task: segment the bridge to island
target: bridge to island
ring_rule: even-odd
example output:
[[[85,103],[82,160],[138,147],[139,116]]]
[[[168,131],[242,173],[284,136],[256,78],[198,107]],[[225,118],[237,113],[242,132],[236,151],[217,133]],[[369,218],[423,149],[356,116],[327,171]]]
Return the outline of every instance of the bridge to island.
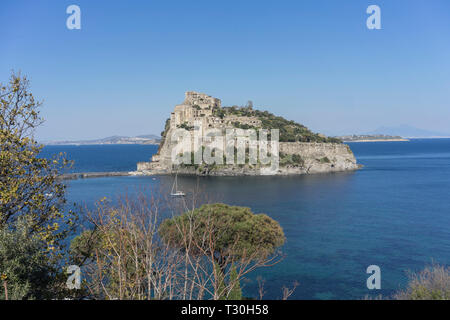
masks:
[[[69,173],[58,176],[59,179],[66,180],[74,180],[78,179],[95,178],[105,177],[124,176],[130,176],[135,175],[135,172],[86,172],[84,173]]]

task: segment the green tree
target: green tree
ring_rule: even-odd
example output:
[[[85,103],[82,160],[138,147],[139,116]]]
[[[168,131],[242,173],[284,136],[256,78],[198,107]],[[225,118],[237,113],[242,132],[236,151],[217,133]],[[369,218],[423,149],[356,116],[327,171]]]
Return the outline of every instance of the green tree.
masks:
[[[218,300],[242,300],[242,291],[241,291],[239,278],[236,266],[232,265],[229,275],[229,279],[228,284],[221,269],[217,262],[214,262],[214,267],[216,275],[217,287],[217,291],[219,294]]]
[[[218,300],[227,300],[226,293],[227,295],[227,290],[225,280],[225,276],[217,262],[214,263],[215,281],[217,282],[215,285],[217,288],[216,292],[218,293]]]
[[[231,268],[230,275],[230,285],[232,286],[230,291],[228,295],[228,300],[241,300],[242,298],[242,291],[240,285],[240,283],[237,271],[236,266],[233,265]]]
[[[164,220],[159,227],[159,235],[168,246],[181,250],[186,250],[189,255],[201,257],[210,262],[214,271],[214,299],[238,299],[242,296],[239,281],[247,273],[256,268],[273,265],[276,260],[274,254],[277,248],[284,244],[285,238],[282,228],[276,221],[264,214],[255,214],[248,208],[217,203],[204,205],[199,208],[186,212],[179,216]]]
[[[32,240],[32,247],[39,245],[47,260],[44,266],[59,266],[64,256],[64,240],[73,229],[76,216],[74,212],[70,211],[65,212],[65,186],[58,178],[62,170],[69,165],[62,154],[46,159],[40,156],[42,146],[35,141],[33,136],[35,128],[44,122],[39,113],[39,109],[42,103],[36,99],[30,91],[30,85],[28,79],[19,73],[13,73],[8,83],[0,85],[0,230],[7,232],[19,232],[16,226],[19,220],[23,223],[27,223],[27,232]],[[37,277],[29,283],[32,292],[40,292],[35,288],[39,286],[43,287],[41,279]],[[12,274],[6,274],[10,282],[17,278]],[[13,239],[12,235],[3,239]],[[35,298],[42,298],[37,294]]]
[[[17,300],[18,299],[53,298],[53,288],[58,278],[58,271],[55,266],[50,264],[45,253],[42,249],[43,244],[41,239],[37,236],[33,235],[25,218],[21,218],[14,223],[13,228],[4,228],[0,230],[0,272],[4,277],[9,299]],[[6,292],[1,290],[0,295],[0,299],[5,299]]]
[[[208,253],[213,254],[214,258],[223,270],[229,262],[243,257],[264,258],[274,253],[275,249],[284,244],[285,238],[282,228],[276,221],[264,214],[255,214],[248,208],[217,203],[204,205],[199,208],[176,217],[164,220],[161,224],[159,231],[160,236],[167,242],[176,247],[183,247],[184,233],[179,231],[185,229],[193,225],[193,240],[197,245],[198,250],[193,253]],[[214,241],[214,247],[211,253],[211,245],[206,243],[203,238],[209,231]]]

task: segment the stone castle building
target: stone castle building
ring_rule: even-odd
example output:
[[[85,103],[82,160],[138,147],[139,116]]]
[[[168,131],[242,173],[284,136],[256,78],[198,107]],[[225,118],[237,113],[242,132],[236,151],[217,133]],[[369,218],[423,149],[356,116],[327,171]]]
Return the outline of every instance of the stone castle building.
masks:
[[[213,108],[221,108],[221,100],[202,93],[192,92],[185,92],[185,99],[183,103],[175,106],[174,110],[170,116],[170,122],[171,128],[176,128],[184,123],[191,126],[193,125],[195,120],[205,120],[212,116]]]
[[[244,124],[255,126],[259,126],[261,124],[260,120],[254,117],[240,117],[231,115],[227,115],[222,118],[214,115],[212,110],[222,108],[220,99],[212,97],[206,94],[190,91],[185,93],[185,99],[183,103],[175,106],[174,110],[170,116],[170,125],[172,129],[178,128],[183,125],[191,127],[197,121],[201,122],[203,128],[233,128],[233,123],[237,122]]]

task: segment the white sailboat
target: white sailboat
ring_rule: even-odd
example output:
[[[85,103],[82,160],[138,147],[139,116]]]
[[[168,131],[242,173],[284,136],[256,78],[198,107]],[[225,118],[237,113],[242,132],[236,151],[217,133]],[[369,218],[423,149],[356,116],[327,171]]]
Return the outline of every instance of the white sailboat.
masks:
[[[176,174],[174,183],[172,187],[171,193],[170,195],[174,197],[181,197],[185,196],[185,193],[181,191],[178,190],[177,177],[178,171]]]

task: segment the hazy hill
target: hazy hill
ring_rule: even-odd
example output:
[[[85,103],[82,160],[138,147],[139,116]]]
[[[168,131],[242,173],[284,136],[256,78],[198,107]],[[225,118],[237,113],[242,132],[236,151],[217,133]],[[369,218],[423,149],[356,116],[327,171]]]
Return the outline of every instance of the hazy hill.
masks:
[[[369,135],[379,135],[400,136],[408,138],[422,138],[445,137],[450,137],[450,133],[445,133],[434,131],[427,130],[414,127],[407,125],[400,125],[402,126],[391,127],[383,126],[371,132],[367,133]]]
[[[159,144],[160,140],[160,137],[156,135],[150,134],[148,135],[142,135],[134,137],[122,136],[112,136],[104,138],[98,139],[89,140],[67,141],[52,141],[44,142],[44,144],[49,145],[92,145],[115,144]]]

